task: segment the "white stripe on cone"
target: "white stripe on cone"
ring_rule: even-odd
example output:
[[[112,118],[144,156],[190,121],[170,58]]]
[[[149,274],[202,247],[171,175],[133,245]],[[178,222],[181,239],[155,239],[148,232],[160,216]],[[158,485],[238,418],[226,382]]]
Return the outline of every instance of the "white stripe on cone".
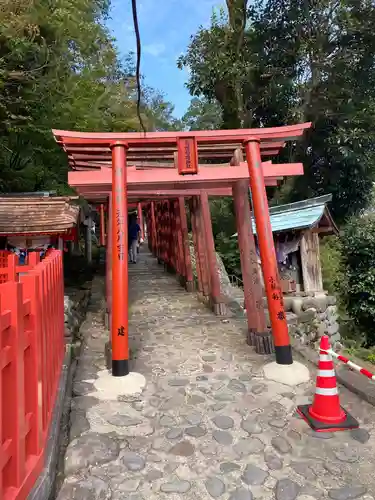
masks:
[[[328,361],[332,361],[332,359],[331,355],[327,354],[320,354],[320,361],[324,361],[324,362]]]
[[[332,370],[318,370],[318,374],[317,375],[321,377],[335,377],[335,372],[332,368]]]
[[[315,393],[318,395],[329,396],[333,396],[338,395],[338,391],[337,387],[333,388],[324,388],[316,387],[316,389]]]

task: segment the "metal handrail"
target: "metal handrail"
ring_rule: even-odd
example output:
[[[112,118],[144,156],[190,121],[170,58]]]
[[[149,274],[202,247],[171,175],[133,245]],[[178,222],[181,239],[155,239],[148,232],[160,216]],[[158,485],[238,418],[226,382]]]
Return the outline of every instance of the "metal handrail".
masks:
[[[238,276],[234,275],[228,275],[228,277],[231,283],[231,285],[239,288],[243,288],[244,285],[243,282]]]

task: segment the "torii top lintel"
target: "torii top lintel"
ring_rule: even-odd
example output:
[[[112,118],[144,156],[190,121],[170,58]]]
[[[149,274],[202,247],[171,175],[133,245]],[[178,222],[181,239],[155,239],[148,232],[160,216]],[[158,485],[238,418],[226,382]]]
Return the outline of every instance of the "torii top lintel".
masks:
[[[269,160],[277,155],[287,142],[297,140],[311,127],[311,122],[295,125],[270,128],[177,132],[126,132],[106,133],[53,130],[54,138],[67,154],[69,165],[73,172],[69,172],[69,184],[83,196],[96,198],[107,194],[111,187],[111,178],[110,169],[112,162],[111,146],[118,141],[127,145],[128,184],[128,193],[141,188],[147,190],[156,188],[165,190],[210,188],[219,189],[231,186],[236,180],[248,177],[247,165],[237,158],[234,164],[230,163],[236,150],[242,153],[244,142],[250,138],[259,140],[266,185],[275,185],[279,179],[289,175],[303,175],[303,164],[292,164],[274,165]],[[179,141],[184,138],[189,139],[193,138],[197,145],[199,166],[198,175],[179,176],[176,167],[176,157]]]
[[[152,132],[142,133],[138,132],[114,133],[98,133],[52,130],[56,140],[68,155],[70,168],[98,168],[111,160],[110,145],[118,140],[127,143],[129,147],[128,154],[128,160],[131,165],[133,161],[150,162],[157,160],[173,160],[173,155],[176,150],[177,139],[195,137],[198,143],[198,150],[199,158],[209,159],[220,158],[224,160],[231,157],[235,149],[242,146],[243,141],[251,137],[258,138],[261,144],[262,156],[276,156],[287,140],[296,140],[302,136],[306,129],[310,128],[311,122],[297,125],[268,128],[227,130],[176,132]],[[99,165],[94,164],[99,161]]]

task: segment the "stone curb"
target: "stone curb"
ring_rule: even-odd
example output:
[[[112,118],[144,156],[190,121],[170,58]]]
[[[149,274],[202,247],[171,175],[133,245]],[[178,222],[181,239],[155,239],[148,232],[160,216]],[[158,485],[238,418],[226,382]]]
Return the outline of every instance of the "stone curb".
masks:
[[[337,381],[349,390],[357,395],[373,406],[375,406],[375,384],[369,380],[364,376],[350,370],[343,365],[335,365]],[[299,344],[298,341],[292,338],[291,342],[294,350],[315,366],[318,366],[318,353],[310,348]]]

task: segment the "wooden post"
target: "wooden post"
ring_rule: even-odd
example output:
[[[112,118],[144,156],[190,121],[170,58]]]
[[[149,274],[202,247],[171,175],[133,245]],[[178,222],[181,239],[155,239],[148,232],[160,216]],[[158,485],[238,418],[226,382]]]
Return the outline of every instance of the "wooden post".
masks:
[[[141,237],[142,241],[143,241],[145,237],[144,230],[144,224],[142,208],[142,204],[140,201],[137,205],[137,210],[138,214],[139,224],[141,231]]]
[[[121,142],[117,142],[111,145],[112,153],[112,273],[112,321],[111,328],[112,350],[112,376],[124,376],[129,374],[128,320],[128,244],[127,221],[127,190],[126,167],[126,153],[127,145]]]
[[[236,216],[236,220],[238,236],[238,242],[240,253],[242,276],[244,287],[244,293],[247,318],[249,332],[257,332],[261,333],[266,331],[266,324],[263,304],[262,289],[259,279],[255,243],[253,234],[249,200],[249,190],[247,180],[235,182],[233,189],[233,194]]]
[[[261,259],[265,288],[267,296],[268,306],[275,348],[276,362],[279,364],[289,365],[293,363],[292,352],[290,342],[287,322],[284,308],[282,291],[280,285],[276,256],[270,219],[267,198],[262,169],[262,164],[259,139],[250,138],[245,144],[247,164],[248,164],[253,205],[253,209],[256,223],[258,241]]]
[[[91,228],[92,224],[92,219],[91,210],[88,216],[85,234],[85,254],[88,265],[92,263],[92,232]]]
[[[174,208],[174,201],[170,199],[169,204],[169,231],[170,253],[170,267],[172,272],[178,272],[177,256],[176,233],[176,216]]]
[[[200,260],[200,256],[198,236],[198,230],[195,197],[190,200],[190,210],[192,229],[193,242],[194,248],[196,269],[197,281],[197,285],[198,293],[204,295],[203,289],[202,268]]]
[[[197,239],[198,259],[200,267],[200,271],[202,279],[202,283],[203,295],[207,300],[210,300],[211,294],[211,289],[210,278],[207,260],[206,244],[205,242],[204,225],[201,208],[200,197],[196,196],[193,200],[193,205],[194,209],[195,219],[197,234]]]
[[[157,216],[158,238],[158,262],[159,264],[163,264],[165,255],[164,256],[165,251],[165,247],[164,226],[164,206],[163,202],[159,202],[157,206]]]
[[[158,242],[156,224],[155,208],[155,204],[152,200],[150,209],[151,211],[151,225],[152,239],[153,245],[152,252],[154,255],[158,255]]]
[[[145,224],[147,236],[148,247],[150,252],[153,253],[152,228],[151,230],[151,226],[152,223],[151,218],[151,205],[149,202],[145,207],[145,212],[146,216],[145,220]]]
[[[203,190],[202,189],[200,197],[201,201],[202,216],[204,227],[207,260],[209,272],[211,289],[211,301],[214,312],[218,315],[224,315],[226,312],[225,304],[221,301],[221,290],[219,273],[216,256],[214,239],[213,235],[210,210],[207,191]]]
[[[58,238],[58,251],[59,249],[62,253],[64,249],[64,241],[62,237],[60,235]]]
[[[181,227],[181,219],[179,201],[175,199],[174,203],[175,219],[175,242],[177,249],[176,255],[177,257],[176,262],[177,266],[177,270],[181,284],[185,287],[186,281],[186,269],[184,257],[183,239]]]
[[[304,232],[302,236],[300,247],[301,263],[302,267],[303,285],[305,292],[323,292],[323,284],[321,266],[320,257],[319,238],[319,234],[310,230]]]
[[[105,246],[106,242],[105,241],[105,220],[104,207],[104,203],[100,204],[100,244],[101,246]]]
[[[180,220],[181,230],[183,249],[184,263],[185,267],[186,287],[187,291],[192,292],[194,288],[194,284],[192,266],[191,260],[190,249],[187,220],[185,202],[184,198],[180,197],[178,200],[179,208]]]
[[[166,200],[166,218],[167,240],[167,270],[172,272],[173,266],[173,245],[172,222],[173,218],[172,209],[172,204],[170,200]]]
[[[165,201],[163,201],[161,206],[162,220],[162,236],[163,240],[162,247],[162,259],[164,266],[167,264],[168,260],[168,232],[167,211],[167,206]]]

